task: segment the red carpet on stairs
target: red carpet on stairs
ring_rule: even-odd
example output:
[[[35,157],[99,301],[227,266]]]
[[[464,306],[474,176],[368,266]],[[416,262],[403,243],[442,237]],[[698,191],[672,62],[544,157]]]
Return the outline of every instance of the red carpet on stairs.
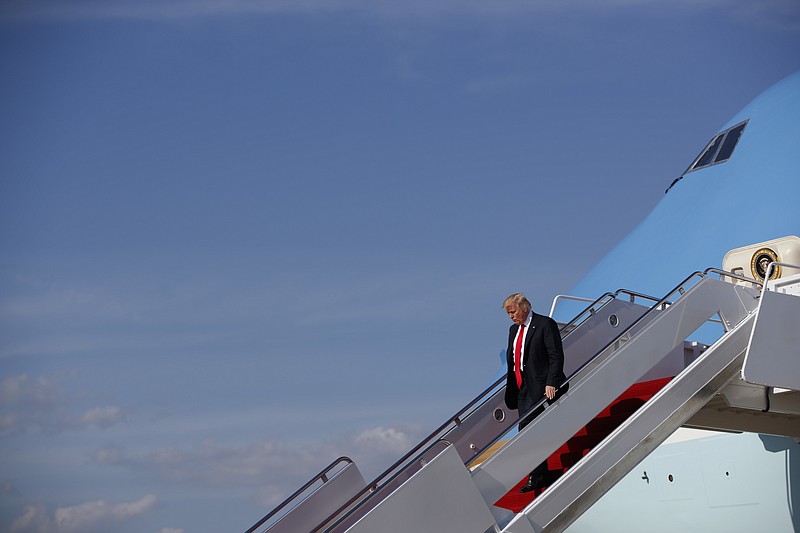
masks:
[[[577,462],[671,380],[673,378],[663,378],[655,380],[634,384],[622,394],[548,458],[547,462],[550,478],[553,482]],[[519,493],[519,489],[526,483],[527,474],[517,485],[495,503],[496,506],[510,510],[514,512],[519,512],[533,501],[546,488],[523,494]]]

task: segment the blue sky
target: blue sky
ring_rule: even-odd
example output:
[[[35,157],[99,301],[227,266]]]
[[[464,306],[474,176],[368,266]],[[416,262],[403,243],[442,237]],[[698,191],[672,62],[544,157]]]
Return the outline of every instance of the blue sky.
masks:
[[[335,457],[349,454],[371,478],[480,391],[498,373],[507,324],[499,305],[506,294],[522,290],[544,314],[555,294],[568,292],[584,273],[645,216],[715,132],[747,102],[800,66],[800,4],[792,1],[635,1],[456,1],[386,3],[350,1],[156,2],[46,1],[0,3],[0,530],[19,532],[121,532],[184,533],[244,530]]]

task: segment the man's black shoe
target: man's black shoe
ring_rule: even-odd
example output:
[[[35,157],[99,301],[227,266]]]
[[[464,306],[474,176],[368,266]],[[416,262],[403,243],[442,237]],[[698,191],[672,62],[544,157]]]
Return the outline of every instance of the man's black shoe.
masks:
[[[537,476],[529,475],[528,479],[525,485],[521,488],[519,490],[520,493],[526,493],[535,490],[543,488],[546,486],[546,479],[542,476]]]

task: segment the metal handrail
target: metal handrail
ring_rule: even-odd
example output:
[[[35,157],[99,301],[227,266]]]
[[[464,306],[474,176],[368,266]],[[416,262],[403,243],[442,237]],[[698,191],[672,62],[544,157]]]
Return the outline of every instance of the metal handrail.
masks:
[[[703,271],[703,275],[707,275],[709,273],[713,273],[717,274],[721,277],[728,277],[763,287],[764,286],[764,282],[738,274],[722,270],[715,267],[710,267]]]
[[[774,268],[780,266],[789,268],[800,269],[800,266],[788,263],[780,262],[770,262],[765,272],[764,280],[759,298],[760,298],[758,308],[759,313],[762,304],[764,301],[764,296],[767,291],[769,291],[769,282]],[[770,393],[771,387],[766,386],[764,389],[765,408],[761,411],[765,413],[770,412]],[[776,278],[776,281],[781,278]]]
[[[342,507],[311,531],[311,533],[316,533],[326,527],[325,531],[329,531],[342,523],[358,510],[361,504],[367,501],[366,499],[348,511],[342,516],[337,519],[336,517],[359,499],[361,495],[365,495],[367,491],[374,492],[379,488],[376,485],[372,484],[365,489],[361,491]],[[421,459],[424,455],[438,445],[442,443],[445,447],[452,446],[450,442],[444,439],[438,439],[427,446],[410,464]],[[403,473],[403,469],[400,469],[387,479],[382,486],[387,485]],[[328,524],[335,519],[335,522],[329,525]]]
[[[585,309],[580,313],[574,317],[571,321],[561,328],[562,338],[570,333],[581,323],[593,315],[612,300],[618,299],[618,296],[623,294],[628,295],[630,303],[635,303],[636,298],[646,299],[652,301],[659,302],[658,298],[627,289],[619,289],[613,293],[609,292],[605,293],[595,300]],[[558,295],[556,300],[561,296],[565,298],[569,298],[578,300],[583,298],[564,295]],[[663,306],[670,305],[671,301],[667,301],[660,305]],[[555,307],[555,300],[551,312],[551,317]],[[594,307],[600,304],[596,310]]]
[[[635,303],[635,299],[638,298],[644,299],[656,302],[660,300],[656,297],[652,296],[641,293],[627,289],[618,289],[614,294],[615,297],[621,294],[625,294],[629,295],[631,303]],[[667,304],[671,304],[671,302],[666,302]]]
[[[568,334],[587,318],[593,316],[596,312],[610,301],[614,299],[614,295],[610,292],[606,292],[595,300],[588,306],[560,329],[561,332],[565,332]],[[597,304],[601,304],[598,309],[594,309]],[[583,317],[588,313],[588,317],[584,318]]]
[[[646,299],[652,301],[658,301],[658,298],[627,289],[619,289],[613,293],[607,292],[595,300],[588,298],[564,294],[560,294],[555,296],[552,303],[549,316],[552,318],[555,312],[558,302],[563,299],[576,301],[591,302],[591,305],[585,309],[570,321],[562,330],[571,325],[581,316],[587,312],[591,315],[595,312],[594,306],[605,299],[616,299],[619,295],[624,294],[628,295],[630,303],[635,303],[636,298]],[[607,301],[602,304],[605,305]]]
[[[313,477],[305,484],[259,521],[244,533],[252,533],[262,525],[275,516],[313,485],[320,480],[324,483],[328,482],[328,475],[331,470],[341,462],[353,463],[352,459],[345,456],[341,456],[335,460]]]
[[[551,306],[550,312],[548,316],[551,318],[553,317],[555,309],[559,300],[562,299],[566,299],[575,301],[592,302],[594,301],[592,299],[564,294],[559,294],[554,297],[553,302]]]
[[[768,290],[768,283],[772,274],[773,268],[779,266],[796,269],[800,270],[800,266],[788,263],[778,262],[771,262],[768,266],[765,273],[764,282],[762,285],[762,294]]]
[[[654,304],[644,313],[640,317],[636,319],[626,328],[618,334],[615,338],[610,341],[591,358],[578,368],[565,382],[566,383],[579,373],[599,355],[617,342],[641,322],[648,316],[659,308],[669,303],[669,299],[676,293],[683,295],[685,292],[685,287],[693,278],[698,277],[702,278],[707,276],[703,273],[697,270],[688,276],[668,293]]]

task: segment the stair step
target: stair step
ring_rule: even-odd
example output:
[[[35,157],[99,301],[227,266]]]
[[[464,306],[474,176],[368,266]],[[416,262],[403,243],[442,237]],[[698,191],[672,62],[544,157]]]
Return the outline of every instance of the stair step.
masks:
[[[559,461],[565,470],[570,468],[579,462],[585,455],[581,452],[569,452],[571,453],[560,454]]]
[[[584,429],[587,434],[602,433],[609,434],[626,420],[628,416],[603,416],[601,417],[597,417],[587,424]]]
[[[576,436],[572,437],[566,444],[569,452],[580,452],[587,449],[591,449],[604,439],[609,433],[601,433],[597,432],[592,434]]]

